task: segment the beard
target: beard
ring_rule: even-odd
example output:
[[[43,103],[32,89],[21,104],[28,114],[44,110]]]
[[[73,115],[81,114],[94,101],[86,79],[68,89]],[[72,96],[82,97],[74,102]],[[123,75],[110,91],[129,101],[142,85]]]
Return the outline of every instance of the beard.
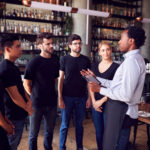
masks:
[[[44,52],[48,54],[53,54],[54,50],[53,49],[49,50],[45,49]]]
[[[77,49],[79,50],[71,50],[75,53],[80,54],[81,50],[82,49]]]

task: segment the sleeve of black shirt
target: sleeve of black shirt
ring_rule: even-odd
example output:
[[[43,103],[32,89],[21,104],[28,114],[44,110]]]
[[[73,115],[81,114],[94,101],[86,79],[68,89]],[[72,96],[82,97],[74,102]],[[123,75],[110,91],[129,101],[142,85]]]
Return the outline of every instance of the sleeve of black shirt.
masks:
[[[56,58],[56,71],[55,78],[59,77],[59,69],[60,67],[59,60],[60,59]]]
[[[32,80],[34,78],[35,68],[34,62],[31,60],[27,65],[26,70],[25,68],[24,79]]]
[[[64,56],[63,55],[60,59],[60,70],[65,71]]]
[[[3,73],[3,79],[4,87],[7,88],[12,86],[16,86],[18,82],[16,76],[16,74],[15,74],[13,69],[8,69],[4,72]]]
[[[4,108],[3,103],[3,89],[1,81],[0,82],[0,111],[2,111],[3,106]]]
[[[91,69],[91,63],[89,59],[88,60],[88,68]]]

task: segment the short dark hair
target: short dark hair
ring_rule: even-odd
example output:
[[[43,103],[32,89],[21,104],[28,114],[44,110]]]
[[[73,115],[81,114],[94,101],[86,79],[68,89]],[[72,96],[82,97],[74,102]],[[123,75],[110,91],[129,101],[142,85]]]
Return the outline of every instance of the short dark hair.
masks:
[[[137,26],[130,26],[125,29],[128,30],[128,36],[129,38],[133,38],[135,40],[135,44],[137,48],[140,48],[143,44],[144,46],[145,38],[146,40],[145,32],[141,27]]]
[[[7,47],[12,47],[12,46],[14,42],[14,41],[19,40],[19,37],[16,35],[5,34],[1,36],[1,41],[0,39],[2,51],[4,51],[4,48]]]
[[[77,40],[78,40],[82,41],[80,36],[76,34],[72,34],[70,37],[69,35],[68,42],[70,46],[72,43],[72,41]]]
[[[44,33],[40,33],[37,37],[37,44],[42,44],[43,42],[44,37],[46,39],[51,39],[52,38],[52,34],[47,32],[42,32]]]

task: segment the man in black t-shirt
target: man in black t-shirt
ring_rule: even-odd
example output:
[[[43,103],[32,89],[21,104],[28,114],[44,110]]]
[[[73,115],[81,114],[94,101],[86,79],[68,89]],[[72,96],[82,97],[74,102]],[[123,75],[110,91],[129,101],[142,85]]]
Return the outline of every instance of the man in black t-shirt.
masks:
[[[75,109],[75,120],[76,134],[76,138],[77,150],[82,150],[83,148],[83,128],[82,124],[86,107],[89,108],[90,106],[90,101],[89,96],[87,101],[87,97],[88,95],[87,88],[87,84],[85,79],[81,76],[80,72],[82,69],[86,69],[90,68],[90,61],[87,57],[80,54],[81,50],[81,47],[82,43],[81,38],[79,35],[73,34],[73,35],[69,37],[69,46],[71,50],[70,54],[61,58],[60,63],[60,75],[58,85],[59,106],[61,108],[62,120],[60,130],[59,149],[61,150],[65,150],[66,148],[65,144],[67,136],[68,126],[69,128],[69,122],[72,114],[72,110]]]
[[[0,79],[2,80],[5,90],[4,97],[5,113],[10,121],[11,121],[15,128],[14,134],[8,136],[9,143],[11,147],[11,150],[17,150],[17,148],[20,142],[26,117],[27,117],[28,113],[31,116],[33,112],[32,107],[32,103],[30,99],[24,89],[23,86],[19,69],[14,65],[15,60],[21,56],[22,52],[21,46],[19,40],[20,39],[16,36],[10,35],[4,35],[2,38],[1,43],[2,49],[4,52],[4,58],[5,58],[0,64]]]
[[[42,34],[38,35],[37,41],[38,45],[41,50],[41,53],[30,61],[26,68],[24,79],[24,86],[27,92],[31,97],[32,103],[33,103],[34,113],[32,117],[31,115],[30,122],[29,144],[29,150],[37,150],[37,139],[39,131],[42,118],[43,116],[44,118],[45,129],[44,146],[45,150],[52,150],[52,146],[53,132],[55,124],[57,108],[57,98],[55,88],[55,83],[59,74],[59,61],[57,57],[52,55],[53,53],[52,35],[49,33],[40,33]]]

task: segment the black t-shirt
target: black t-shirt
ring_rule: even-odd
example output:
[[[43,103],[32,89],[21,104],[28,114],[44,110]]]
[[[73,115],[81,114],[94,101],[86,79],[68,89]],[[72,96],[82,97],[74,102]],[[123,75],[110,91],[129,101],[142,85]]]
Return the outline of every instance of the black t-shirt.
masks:
[[[95,74],[97,76],[105,79],[112,80],[116,71],[119,66],[120,65],[114,62],[112,64],[105,72],[101,73],[99,72],[98,68],[99,62],[94,63],[92,65],[92,69],[91,69]],[[102,98],[103,97],[105,96],[98,94],[100,93],[95,93],[95,99],[97,100]]]
[[[27,101],[24,90],[23,86],[20,72],[18,68],[10,61],[6,59],[0,63],[0,78],[2,79],[4,88],[7,88],[13,86],[17,86],[19,92],[24,99],[26,101]],[[5,113],[10,120],[20,120],[25,119],[26,115],[27,117],[27,112],[23,109],[15,104],[12,100],[8,94],[6,90],[5,89],[4,97],[5,109]]]
[[[4,94],[4,89],[2,80],[0,78],[0,111],[2,114],[4,118],[5,114],[4,105],[4,99],[3,101],[4,96],[3,98]],[[5,132],[3,128],[0,126],[0,136],[2,132],[3,134]]]
[[[64,71],[65,75],[65,77],[63,87],[63,96],[76,97],[82,97],[87,95],[87,83],[85,79],[84,79],[80,73],[81,70],[83,69],[88,70],[86,69],[90,68],[90,59],[89,61],[88,57],[81,55],[78,57],[72,57],[71,55],[68,55],[61,57],[60,64],[60,70]]]
[[[4,89],[2,80],[0,78],[0,111],[2,114],[3,116],[5,114],[4,107],[4,99],[3,101],[4,97],[3,98],[4,94]]]
[[[26,69],[24,78],[30,80],[32,80],[32,84],[31,99],[34,107],[47,106],[56,106],[57,104],[57,100],[55,86],[55,80],[59,75],[59,59],[55,56],[50,57],[52,58],[44,58],[39,55],[35,57],[28,63],[28,64]]]

